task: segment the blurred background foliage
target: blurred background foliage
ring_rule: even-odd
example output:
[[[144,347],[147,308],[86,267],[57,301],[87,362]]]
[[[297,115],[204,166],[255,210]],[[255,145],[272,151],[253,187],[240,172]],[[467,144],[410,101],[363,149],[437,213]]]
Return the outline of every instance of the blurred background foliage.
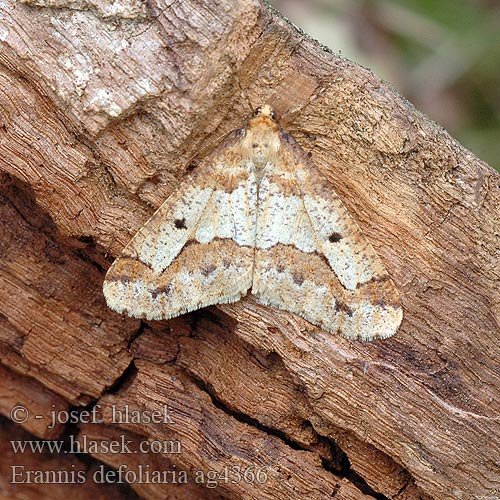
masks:
[[[466,147],[495,168],[500,169],[500,0],[270,0],[271,4],[291,21],[322,43],[345,57],[373,70],[375,74],[389,82],[420,110],[442,125]]]

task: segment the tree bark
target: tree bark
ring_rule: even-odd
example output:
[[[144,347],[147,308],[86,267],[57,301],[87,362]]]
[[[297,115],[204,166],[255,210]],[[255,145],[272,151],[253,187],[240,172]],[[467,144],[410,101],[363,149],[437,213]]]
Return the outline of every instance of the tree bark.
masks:
[[[105,441],[127,439],[138,453],[86,450],[86,483],[78,487],[109,496],[116,485],[97,484],[89,474],[104,463],[115,469],[186,472],[189,484],[130,481],[131,490],[121,491],[113,498],[252,499],[491,499],[500,498],[499,353],[500,281],[499,276],[500,176],[370,72],[326,50],[256,0],[117,1],[85,0],[6,0],[1,6],[0,95],[1,240],[0,245],[0,412],[15,420],[12,409],[21,404],[30,413],[21,430],[2,419],[2,482],[11,481],[9,464],[22,459],[30,469],[73,468],[75,458],[71,452],[49,459],[13,453],[5,440],[42,438]],[[352,342],[320,330],[295,316],[259,305],[250,296],[234,304],[209,308],[167,322],[145,322],[117,315],[106,307],[101,290],[105,270],[135,232],[195,165],[225,134],[241,125],[255,106],[270,102],[283,118],[282,123],[319,166],[383,260],[402,296],[405,320],[395,337],[370,343]],[[13,498],[63,497],[64,485],[18,486],[9,492]],[[49,428],[52,412],[94,409],[100,422],[59,423]],[[112,411],[169,412],[164,422],[117,422]],[[181,450],[143,451],[143,442],[167,442]],[[236,482],[236,471],[248,474]],[[260,483],[253,475],[262,467]]]

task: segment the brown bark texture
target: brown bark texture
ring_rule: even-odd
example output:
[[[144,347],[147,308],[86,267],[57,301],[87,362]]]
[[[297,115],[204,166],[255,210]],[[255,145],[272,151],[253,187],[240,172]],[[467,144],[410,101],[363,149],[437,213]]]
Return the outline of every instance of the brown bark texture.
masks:
[[[499,353],[500,281],[500,177],[368,70],[327,51],[257,0],[26,0],[1,3],[0,32],[0,382],[2,495],[11,498],[64,498],[227,499],[500,499]],[[168,321],[143,321],[121,316],[106,308],[101,289],[105,270],[135,232],[204,155],[211,151],[230,130],[240,127],[254,107],[270,102],[281,116],[284,128],[309,152],[383,260],[402,295],[404,323],[393,338],[369,343],[351,342],[313,327],[301,318],[263,306],[248,297],[235,304],[212,307]],[[81,454],[13,452],[11,439],[108,443],[125,439],[137,453],[93,447]],[[85,484],[11,484],[13,463],[31,470],[85,470]],[[104,464],[109,472],[117,469],[184,472],[189,481],[95,482],[90,476]],[[80,415],[95,409],[99,421],[50,424],[51,412],[75,411]],[[113,411],[141,411],[139,420],[116,421]],[[166,410],[163,421],[148,422],[145,415]],[[27,409],[26,421],[11,412],[16,405]],[[142,443],[160,443],[145,452]]]

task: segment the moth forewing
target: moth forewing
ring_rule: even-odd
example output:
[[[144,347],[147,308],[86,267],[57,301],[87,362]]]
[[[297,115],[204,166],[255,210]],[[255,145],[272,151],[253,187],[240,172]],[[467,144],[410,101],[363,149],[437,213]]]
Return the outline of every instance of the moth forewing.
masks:
[[[239,135],[234,133],[230,140],[226,142],[198,166],[196,173],[184,182],[160,207],[132,239],[106,273],[103,289],[108,306],[120,313],[125,313],[134,317],[150,319],[166,319],[213,304],[233,302],[245,295],[251,286],[254,260],[253,243],[255,236],[256,182],[254,173],[250,166],[239,153]]]

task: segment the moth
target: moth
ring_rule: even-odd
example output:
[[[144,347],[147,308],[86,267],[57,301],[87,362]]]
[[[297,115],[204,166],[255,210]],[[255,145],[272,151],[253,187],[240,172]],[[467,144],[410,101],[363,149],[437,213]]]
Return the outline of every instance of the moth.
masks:
[[[230,134],[166,200],[126,246],[105,275],[103,290],[108,306],[119,313],[145,319],[168,319],[209,305],[235,302],[250,292],[260,303],[297,314],[323,329],[353,339],[369,340],[388,337],[396,332],[403,318],[398,291],[380,259],[337,195],[306,153],[293,138],[280,128],[274,110],[267,104],[256,110],[245,127]]]

